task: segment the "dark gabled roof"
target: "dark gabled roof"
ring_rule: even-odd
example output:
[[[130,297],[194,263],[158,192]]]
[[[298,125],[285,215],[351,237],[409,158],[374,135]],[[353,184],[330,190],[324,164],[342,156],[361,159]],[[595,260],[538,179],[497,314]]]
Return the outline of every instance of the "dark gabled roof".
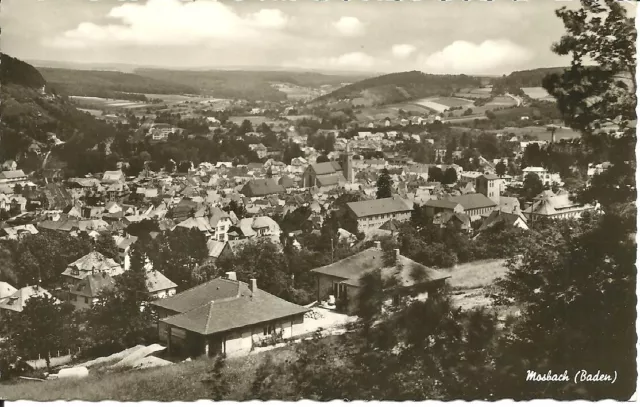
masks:
[[[239,295],[239,286],[234,281],[225,279],[218,278],[205,283],[180,293],[174,296],[166,298],[153,302],[155,306],[182,313],[199,307],[213,301],[232,298]]]
[[[114,279],[106,273],[96,273],[94,274],[90,274],[85,277],[78,283],[70,289],[70,293],[87,297],[94,298],[98,296],[101,291],[107,288],[113,287],[115,283]]]
[[[284,188],[282,185],[278,185],[273,179],[269,178],[263,179],[254,179],[247,182],[243,187],[241,191],[243,194],[249,197],[253,197],[269,195],[284,192]]]
[[[360,217],[384,214],[390,213],[411,211],[412,209],[402,199],[396,198],[385,198],[381,199],[362,201],[346,203],[347,205],[356,216]]]
[[[479,208],[494,207],[498,205],[490,199],[484,195],[480,193],[475,193],[473,194],[467,194],[448,198],[450,201],[459,203],[465,210],[477,209]]]
[[[456,202],[453,202],[449,200],[445,199],[440,199],[438,200],[430,200],[425,203],[426,208],[427,207],[442,208],[453,209],[458,205],[460,205]]]
[[[286,301],[259,289],[253,293],[246,283],[218,278],[202,285],[206,287],[206,293],[211,294],[207,297],[201,295],[205,290],[197,290],[200,286],[164,300],[158,301],[154,304],[181,296],[182,305],[201,304],[182,313],[163,319],[166,324],[204,335],[227,331],[242,327],[253,325],[296,315],[301,315],[307,312],[307,308]],[[224,285],[227,293],[226,297],[222,297],[216,288]]]
[[[425,281],[432,281],[444,279],[451,276],[443,272],[427,267],[408,258],[402,255],[396,256],[396,264],[390,267],[385,267],[384,256],[384,252],[374,247],[362,251],[332,264],[311,270],[312,272],[344,279],[350,286],[358,286],[360,277],[366,273],[374,271],[378,269],[382,270],[383,275],[389,276],[393,274],[400,274],[402,278],[401,286],[409,286],[416,283],[410,281],[414,270],[419,269],[423,270],[426,277]]]
[[[48,203],[48,209],[55,209],[62,210],[67,208],[73,205],[73,199],[69,192],[65,188],[60,185],[56,184],[47,184],[44,188],[44,193],[47,199]]]
[[[341,166],[338,162],[330,161],[331,162],[316,163],[311,165],[316,175],[331,174],[342,170]]]

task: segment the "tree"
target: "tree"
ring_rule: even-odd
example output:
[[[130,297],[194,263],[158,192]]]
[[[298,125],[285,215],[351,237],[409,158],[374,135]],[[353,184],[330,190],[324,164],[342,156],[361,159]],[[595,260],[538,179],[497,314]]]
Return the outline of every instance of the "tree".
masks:
[[[442,182],[443,177],[443,173],[441,169],[439,167],[431,166],[428,171],[428,179],[432,182]]]
[[[388,198],[392,196],[393,190],[393,182],[390,175],[388,170],[386,168],[381,170],[380,174],[376,183],[377,190],[376,193],[376,199]]]
[[[528,173],[525,177],[523,183],[523,191],[525,199],[529,201],[539,194],[544,190],[543,184],[539,177],[534,173]]]
[[[501,177],[506,174],[507,168],[503,161],[501,161],[497,163],[495,168],[496,174],[499,177]]]
[[[523,256],[508,263],[510,271],[503,283],[503,298],[515,297],[522,308],[522,316],[511,335],[501,346],[504,351],[496,362],[505,367],[504,374],[496,377],[504,386],[504,397],[520,399],[533,397],[541,391],[548,397],[567,399],[579,398],[593,400],[609,398],[627,401],[635,389],[637,375],[635,362],[636,348],[635,320],[637,311],[628,304],[635,304],[636,269],[635,264],[635,209],[625,214],[610,214],[573,221],[556,221],[544,229],[543,233],[527,240],[520,250]],[[531,369],[558,370],[584,369],[588,371],[617,372],[617,382],[599,386],[587,382],[571,383],[555,386],[530,386],[521,380],[521,368]]]
[[[455,169],[451,167],[448,167],[444,173],[442,179],[442,183],[447,184],[453,184],[457,182],[457,173]]]
[[[327,155],[319,155],[316,160],[316,163],[320,163],[329,162],[329,157],[328,159]]]
[[[192,274],[196,267],[202,263],[208,256],[208,251],[205,236],[195,228],[189,229],[179,227],[171,231],[164,231],[154,239],[152,249],[148,250],[149,257],[155,268],[172,281],[177,284],[180,291],[188,289],[196,284]]]
[[[547,76],[543,81],[543,86],[556,100],[565,122],[573,128],[581,132],[583,140],[594,157],[606,157],[614,165],[607,171],[615,171],[621,176],[620,180],[608,179],[626,191],[617,195],[622,199],[636,195],[635,184],[626,182],[627,174],[635,174],[635,158],[637,86],[635,75],[636,63],[636,49],[635,44],[637,36],[633,18],[628,18],[625,7],[619,2],[610,0],[600,2],[583,0],[581,9],[571,10],[564,7],[556,11],[557,16],[562,19],[567,32],[553,47],[553,51],[560,55],[570,55],[572,60],[571,68],[561,73]],[[600,195],[597,188],[590,196],[599,201],[608,201],[612,204],[621,203],[612,201],[605,190],[599,189],[605,195]],[[613,169],[619,165],[630,167],[626,169]]]
[[[102,254],[108,258],[118,260],[119,256],[119,252],[118,248],[115,243],[114,239],[108,234],[101,234],[96,240],[94,244],[94,249]]]
[[[145,264],[148,249],[145,240],[141,239],[132,245],[130,252],[130,268],[124,273],[114,278],[115,282],[114,286],[102,290],[99,294],[98,300],[86,313],[86,321],[90,338],[89,347],[94,354],[106,354],[118,351],[134,345],[147,342],[154,333],[153,323],[155,319],[151,307],[147,306],[148,294]]]
[[[57,351],[72,346],[77,334],[74,330],[71,317],[74,307],[69,303],[63,303],[48,295],[44,294],[31,297],[26,302],[23,311],[17,315],[11,315],[9,324],[10,328],[9,337],[10,346],[26,359],[33,359],[39,356],[45,359],[49,371],[51,367],[50,356]]]

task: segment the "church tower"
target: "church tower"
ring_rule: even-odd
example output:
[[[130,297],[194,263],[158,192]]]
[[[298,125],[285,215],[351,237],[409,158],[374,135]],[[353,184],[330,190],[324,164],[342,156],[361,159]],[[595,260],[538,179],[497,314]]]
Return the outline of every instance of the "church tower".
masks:
[[[353,166],[350,148],[350,143],[347,143],[346,149],[346,153],[343,157],[342,163],[341,163],[343,174],[348,184],[349,183],[354,183],[355,179],[354,177]]]

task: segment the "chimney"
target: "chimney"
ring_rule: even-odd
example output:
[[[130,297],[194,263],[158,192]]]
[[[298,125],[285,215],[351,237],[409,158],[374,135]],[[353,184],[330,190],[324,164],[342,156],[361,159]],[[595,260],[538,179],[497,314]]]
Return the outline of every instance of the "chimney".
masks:
[[[379,241],[375,241],[375,245],[376,249],[381,250],[381,242]]]
[[[251,286],[252,287],[250,287],[253,294],[254,292],[254,295],[257,291],[257,279],[253,278],[249,280],[251,281]]]
[[[227,279],[236,281],[237,279],[236,272],[226,272]]]

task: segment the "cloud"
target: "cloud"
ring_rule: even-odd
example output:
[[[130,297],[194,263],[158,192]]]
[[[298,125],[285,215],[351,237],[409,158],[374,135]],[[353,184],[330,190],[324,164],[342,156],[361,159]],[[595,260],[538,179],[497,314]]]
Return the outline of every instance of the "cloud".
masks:
[[[150,0],[145,4],[126,3],[111,9],[107,17],[118,21],[117,23],[101,25],[89,22],[80,23],[77,27],[47,41],[46,45],[62,48],[85,48],[97,45],[153,45],[157,46],[178,45],[192,45],[202,43],[233,40],[234,42],[264,39],[266,35],[282,29],[288,24],[289,18],[282,11],[275,9],[263,9],[255,13],[244,16],[239,15],[230,7],[220,2],[205,0],[193,2],[185,2],[178,0]]]
[[[402,58],[406,58],[416,51],[416,47],[414,45],[408,44],[396,44],[392,46],[392,53],[395,57]]]
[[[533,55],[529,50],[508,40],[503,39],[499,40],[487,40],[479,44],[463,41],[456,41],[441,50],[422,58],[421,64],[429,71],[435,73],[457,73],[480,74],[491,74],[505,71],[509,68],[517,66],[530,60]]]
[[[364,34],[365,28],[364,24],[356,17],[343,16],[337,21],[333,23],[333,27],[341,34],[345,36],[352,37],[362,35]]]
[[[257,26],[266,28],[281,29],[287,25],[289,21],[289,17],[280,10],[276,9],[263,9],[258,12],[250,15],[249,17],[250,21],[253,21]]]
[[[350,52],[337,57],[315,58],[300,58],[295,61],[285,62],[284,65],[289,67],[310,68],[335,69],[366,70],[380,63],[384,63],[365,53],[361,52]]]

